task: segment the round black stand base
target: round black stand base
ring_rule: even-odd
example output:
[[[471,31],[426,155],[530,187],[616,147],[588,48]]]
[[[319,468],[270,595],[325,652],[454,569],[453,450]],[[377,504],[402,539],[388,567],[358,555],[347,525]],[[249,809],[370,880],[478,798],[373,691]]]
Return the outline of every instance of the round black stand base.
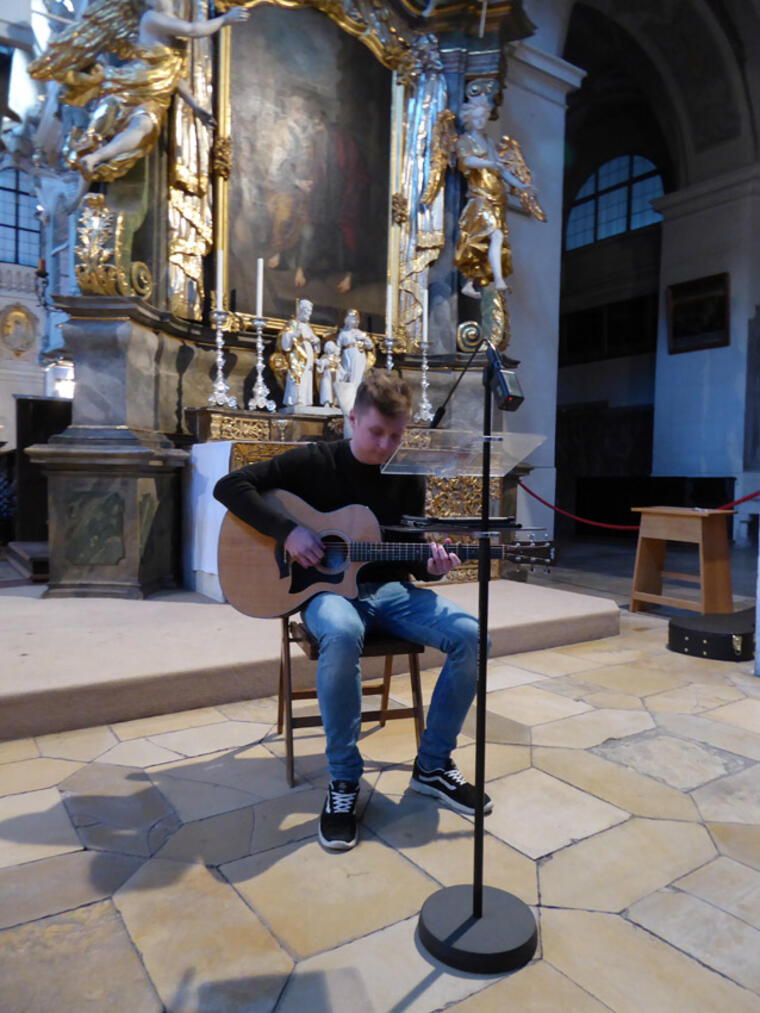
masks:
[[[537,929],[534,917],[529,907],[510,893],[484,885],[482,896],[482,918],[473,918],[473,890],[471,886],[459,885],[439,890],[427,900],[421,909],[418,926],[420,940],[427,951],[434,957],[451,967],[472,973],[489,974],[516,970],[530,961],[537,947]]]

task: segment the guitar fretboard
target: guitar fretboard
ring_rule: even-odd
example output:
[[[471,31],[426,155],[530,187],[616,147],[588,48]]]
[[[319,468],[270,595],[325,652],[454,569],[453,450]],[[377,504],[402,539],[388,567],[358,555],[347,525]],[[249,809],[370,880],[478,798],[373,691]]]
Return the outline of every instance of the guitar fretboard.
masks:
[[[355,562],[386,561],[425,561],[432,555],[429,543],[373,542],[353,542],[342,545],[347,559]],[[551,542],[524,542],[489,546],[490,559],[521,561],[546,561],[550,560]],[[449,543],[446,547],[447,551],[457,555],[461,561],[479,559],[479,545],[471,543]]]

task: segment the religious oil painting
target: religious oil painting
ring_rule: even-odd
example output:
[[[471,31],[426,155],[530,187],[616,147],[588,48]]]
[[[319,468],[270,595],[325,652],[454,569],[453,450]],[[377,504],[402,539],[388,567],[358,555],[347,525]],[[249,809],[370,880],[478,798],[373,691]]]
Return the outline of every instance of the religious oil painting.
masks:
[[[667,290],[668,334],[668,345],[670,354],[720,347],[729,344],[729,275],[725,273],[702,278],[669,286]]]
[[[229,185],[229,291],[238,312],[254,312],[257,258],[264,258],[264,316],[290,318],[300,297],[314,302],[313,322],[335,325],[349,306],[358,308],[368,325],[380,328],[385,302],[389,192],[391,75],[363,44],[349,35],[323,13],[307,9],[256,7],[248,21],[232,33],[230,84],[232,169]]]

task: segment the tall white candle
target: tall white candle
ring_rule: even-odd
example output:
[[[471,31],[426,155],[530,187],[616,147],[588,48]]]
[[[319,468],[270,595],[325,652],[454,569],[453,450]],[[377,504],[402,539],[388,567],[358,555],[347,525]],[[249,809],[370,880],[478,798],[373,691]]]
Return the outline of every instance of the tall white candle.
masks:
[[[428,340],[428,319],[429,297],[427,286],[423,291],[422,318],[422,344],[427,346]]]
[[[257,318],[261,318],[263,315],[263,258],[257,258],[257,265],[256,299],[256,309],[255,314]]]
[[[386,337],[389,344],[391,342],[392,332],[392,286],[388,283],[386,294]]]
[[[216,252],[216,310],[222,310],[223,306],[223,281],[224,255],[222,250],[218,249]]]

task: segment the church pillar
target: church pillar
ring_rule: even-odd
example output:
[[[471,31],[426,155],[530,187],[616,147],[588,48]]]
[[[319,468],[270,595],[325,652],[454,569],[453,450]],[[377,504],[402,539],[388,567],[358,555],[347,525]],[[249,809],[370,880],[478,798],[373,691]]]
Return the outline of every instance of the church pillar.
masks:
[[[760,426],[756,401],[758,350],[758,329],[755,317],[760,295],[760,168],[754,165],[682,189],[658,199],[654,206],[663,215],[659,321],[655,384],[653,475],[734,478],[734,499],[760,488]],[[692,281],[693,312],[705,316],[704,335],[674,340],[668,312],[669,301],[680,299],[684,291],[670,287]],[[723,281],[710,280],[724,275],[728,310],[727,343],[718,346],[711,336],[710,305]],[[734,524],[734,537],[746,541],[748,524],[760,506],[757,499],[741,506]],[[699,300],[700,280],[704,298]]]
[[[510,204],[507,216],[513,260],[513,273],[509,279],[508,303],[511,319],[511,338],[506,354],[520,361],[519,374],[526,400],[514,415],[502,416],[500,423],[511,431],[546,435],[546,440],[527,460],[533,469],[529,481],[530,488],[549,502],[554,502],[556,398],[558,359],[560,273],[563,223],[562,212],[566,94],[580,86],[584,73],[562,60],[523,42],[508,48],[506,88],[498,121],[487,124],[496,141],[505,133],[518,139],[548,221],[541,223],[525,214],[515,202]],[[518,520],[527,526],[541,526],[553,532],[554,514],[518,489]]]

